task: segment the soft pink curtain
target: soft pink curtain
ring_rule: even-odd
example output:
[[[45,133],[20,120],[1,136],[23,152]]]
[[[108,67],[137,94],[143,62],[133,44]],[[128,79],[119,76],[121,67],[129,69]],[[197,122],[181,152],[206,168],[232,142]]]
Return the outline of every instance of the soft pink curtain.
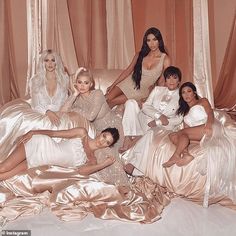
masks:
[[[5,2],[6,1],[0,1],[0,106],[11,99],[10,81],[6,78],[10,78],[10,65],[9,61],[8,40],[8,30],[7,12],[7,8]]]
[[[67,0],[71,25],[76,53],[77,58],[79,66],[83,66],[91,68],[107,68],[107,49],[106,26],[106,1],[104,0],[95,1],[91,0]]]
[[[15,0],[1,0],[0,3],[0,63],[0,104],[3,104],[11,100],[20,96],[24,96],[24,87],[26,79],[27,58],[26,29],[26,19],[25,4],[25,0],[13,1]]]
[[[217,85],[214,92],[215,103],[215,107],[218,108],[236,111],[236,68],[235,64],[236,56],[236,12],[235,14],[230,35],[224,59],[221,69]]]
[[[161,31],[165,44],[173,65],[180,67],[183,74],[183,81],[192,81],[193,65],[193,42],[192,5],[192,1],[186,0],[177,1],[169,0],[150,0],[142,1],[132,0],[132,6],[134,26],[135,43],[136,47],[136,51],[140,50],[142,44],[142,40],[144,33],[148,28],[153,26],[157,28]]]

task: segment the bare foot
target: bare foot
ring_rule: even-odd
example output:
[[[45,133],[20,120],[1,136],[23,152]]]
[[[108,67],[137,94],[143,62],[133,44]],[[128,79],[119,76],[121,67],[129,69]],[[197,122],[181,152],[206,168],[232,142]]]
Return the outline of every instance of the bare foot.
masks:
[[[180,158],[180,156],[179,155],[174,153],[170,159],[166,162],[161,165],[165,168],[168,168],[175,164]]]
[[[176,165],[180,167],[183,166],[184,166],[191,162],[194,158],[193,156],[188,153],[184,153],[182,157],[181,159],[180,157],[180,159],[176,161]]]
[[[130,175],[132,175],[133,171],[135,167],[130,163],[129,163],[125,165],[124,168],[125,172]]]

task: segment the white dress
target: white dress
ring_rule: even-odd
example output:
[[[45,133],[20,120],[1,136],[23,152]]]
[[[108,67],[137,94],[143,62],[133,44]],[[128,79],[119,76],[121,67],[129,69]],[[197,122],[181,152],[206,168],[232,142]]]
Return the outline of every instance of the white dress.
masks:
[[[214,199],[222,199],[226,197],[230,199],[236,204],[236,123],[229,118],[226,114],[215,110],[215,120],[213,126],[213,131],[212,136],[208,136],[204,135],[199,144],[195,143],[190,144],[189,151],[194,158],[188,165],[181,167],[174,165],[169,168],[163,168],[162,164],[167,161],[173,154],[176,148],[174,144],[170,141],[169,136],[170,131],[166,130],[154,129],[148,131],[133,147],[122,154],[121,158],[127,163],[132,163],[135,167],[133,174],[138,175],[144,175],[150,178],[161,186],[166,187],[168,191],[195,201],[201,202],[204,206],[208,206]],[[207,119],[207,115],[203,106],[195,104],[184,118],[184,120],[189,127],[205,124]]]
[[[87,159],[86,154],[84,150],[81,138],[68,139],[57,142],[50,137],[46,135],[34,135],[25,145],[26,158],[27,162],[29,168],[36,167],[44,165],[57,165],[65,167],[76,167],[84,164]]]

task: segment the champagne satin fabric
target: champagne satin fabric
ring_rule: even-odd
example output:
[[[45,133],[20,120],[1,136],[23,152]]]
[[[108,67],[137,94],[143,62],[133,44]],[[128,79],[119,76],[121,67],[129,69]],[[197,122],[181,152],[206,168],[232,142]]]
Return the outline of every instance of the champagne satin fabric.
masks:
[[[64,168],[57,166],[43,166],[39,168],[32,168],[26,172],[5,181],[0,182],[0,197],[1,203],[0,220],[0,224],[3,225],[8,221],[13,220],[20,216],[26,216],[38,214],[46,207],[50,208],[53,213],[62,220],[67,221],[76,220],[80,220],[90,213],[94,214],[94,216],[103,219],[117,219],[125,221],[148,223],[154,222],[160,218],[160,214],[165,206],[169,203],[169,197],[164,188],[155,184],[147,178],[136,178],[132,180],[130,185],[122,186],[118,186],[100,181],[96,175],[88,177],[79,175],[75,169]]]
[[[18,137],[33,129],[50,129],[54,130],[67,129],[79,126],[79,127],[83,127],[89,130],[89,134],[93,137],[95,132],[89,124],[87,120],[78,114],[75,115],[71,114],[60,114],[60,125],[56,126],[52,124],[47,116],[38,112],[32,110],[30,106],[30,102],[22,99],[18,99],[6,104],[0,110],[0,152],[1,154],[0,158],[0,162],[7,157],[11,150],[13,150],[16,141]]]
[[[213,128],[213,134],[211,138],[204,137],[200,143],[193,143],[189,145],[189,153],[195,157],[188,165],[181,167],[175,165],[169,168],[163,168],[162,164],[168,160],[173,154],[175,150],[175,146],[171,142],[168,136],[169,131],[158,129],[151,130],[137,142],[135,146],[122,155],[122,159],[127,163],[132,163],[136,168],[133,173],[139,174],[142,173],[161,186],[166,187],[167,191],[175,195],[183,197],[192,201],[200,203],[206,206],[227,199],[230,206],[236,206],[236,176],[235,172],[236,166],[236,123],[231,120],[229,116],[222,112],[216,111],[215,113],[216,121]]]

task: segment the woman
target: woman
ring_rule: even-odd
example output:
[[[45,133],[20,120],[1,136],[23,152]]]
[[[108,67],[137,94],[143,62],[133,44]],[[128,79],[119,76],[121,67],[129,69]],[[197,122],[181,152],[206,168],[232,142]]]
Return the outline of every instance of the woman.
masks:
[[[149,129],[153,127],[159,126],[162,128],[169,130],[174,130],[181,124],[182,120],[182,116],[175,114],[178,108],[179,90],[178,88],[181,81],[181,72],[179,68],[172,66],[168,66],[164,71],[165,87],[157,86],[153,89],[146,101],[142,106],[142,109],[140,109],[137,102],[133,99],[129,99],[125,104],[125,109],[122,122],[125,136],[124,141],[124,146],[119,150],[123,151],[127,150],[133,143]]]
[[[88,175],[100,170],[113,163],[116,160],[113,158],[109,158],[102,163],[97,164],[93,152],[98,149],[109,147],[116,143],[119,138],[119,134],[117,128],[110,128],[102,131],[102,133],[94,139],[89,138],[85,129],[81,128],[73,128],[73,129],[57,131],[47,130],[34,130],[29,132],[21,137],[16,148],[0,166],[0,180],[4,180],[18,174],[22,171],[24,171],[29,168],[45,165],[58,165],[66,167],[78,167],[79,174]],[[58,143],[52,139],[56,137],[67,139]]]
[[[99,160],[104,161],[105,156],[114,156],[118,159],[118,149],[123,142],[123,134],[122,121],[120,117],[115,114],[109,107],[102,91],[98,89],[94,89],[94,81],[92,75],[89,71],[84,68],[78,68],[75,74],[74,79],[74,84],[71,85],[73,92],[60,111],[65,112],[69,115],[71,119],[76,120],[76,116],[81,116],[90,122],[91,127],[95,128],[95,132],[99,134],[102,130],[111,127],[115,127],[119,130],[120,138],[118,142],[112,148],[108,148],[96,151],[96,158]],[[107,182],[112,180],[114,184],[121,183],[127,183],[128,179],[123,169],[122,162],[121,164],[118,160],[115,164],[99,172],[98,174],[101,180]],[[112,175],[115,178],[111,178]]]
[[[77,116],[74,114],[79,114],[86,118],[95,128],[98,133],[104,129],[110,127],[114,127],[118,128],[120,134],[122,137],[122,129],[121,118],[116,115],[109,107],[101,90],[94,89],[94,81],[92,75],[89,71],[84,68],[79,68],[75,74],[75,83],[72,85],[73,89],[73,93],[68,99],[60,111],[65,112],[69,112],[71,117]]]
[[[200,141],[204,135],[211,135],[212,131],[212,126],[214,122],[214,116],[213,111],[209,102],[206,98],[199,98],[196,91],[196,87],[190,82],[186,82],[181,86],[180,91],[179,107],[176,113],[184,116],[184,129],[181,130],[175,133],[170,134],[170,138],[172,142],[176,145],[176,149],[174,153],[168,161],[163,164],[163,167],[169,167],[175,164],[179,166],[187,165],[191,161],[195,158],[189,154],[187,150],[188,144],[189,146],[190,141]],[[194,117],[194,122],[192,122],[192,117]]]
[[[82,117],[79,123],[71,122],[69,118],[65,113],[63,116],[58,112],[68,96],[69,78],[64,69],[60,56],[55,52],[51,50],[47,50],[42,53],[38,63],[36,75],[31,78],[29,82],[29,91],[31,98],[27,100],[19,99],[13,101],[5,105],[0,112],[0,129],[1,133],[0,142],[0,153],[5,157],[10,153],[17,138],[32,129],[62,129],[71,128],[77,126],[86,128],[88,131],[88,126]]]
[[[60,57],[57,53],[51,50],[45,50],[42,54],[39,60],[38,65],[38,70],[36,75],[31,78],[29,82],[29,86],[31,101],[30,105],[32,109],[38,112],[47,116],[52,123],[58,126],[60,122],[60,117],[57,113],[67,98],[68,94],[69,77],[66,73]]]
[[[125,152],[122,157],[126,161],[128,174],[137,175],[143,175],[147,176],[160,185],[167,188],[167,191],[172,192],[176,195],[182,196],[197,202],[201,202],[205,206],[218,202],[231,206],[236,205],[236,124],[231,118],[224,113],[214,112],[215,119],[213,119],[212,110],[206,98],[198,99],[195,86],[191,83],[187,82],[182,85],[179,92],[180,96],[180,103],[186,113],[184,120],[187,125],[192,127],[179,132],[180,135],[184,134],[185,141],[182,145],[183,140],[179,140],[183,152],[187,145],[189,154],[178,160],[182,167],[181,168],[174,164],[169,168],[163,168],[163,163],[168,162],[169,158],[174,155],[178,147],[178,141],[176,147],[170,140],[170,131],[157,129],[155,128],[149,131],[129,150]],[[191,142],[188,147],[189,140],[200,140],[200,142]],[[185,99],[187,107],[182,106]],[[189,161],[189,155],[195,158]],[[182,166],[188,162],[188,165]],[[188,103],[193,105],[187,105]]]
[[[143,44],[141,49],[139,53],[135,55],[131,63],[126,70],[125,69],[112,85],[108,88],[106,96],[108,104],[111,108],[117,105],[123,104],[129,99],[134,99],[141,103],[145,98],[147,98],[155,83],[158,81],[158,85],[164,85],[164,79],[160,77],[164,69],[170,66],[170,59],[165,50],[164,42],[162,38],[161,32],[156,28],[152,27],[147,30],[143,38]]]

